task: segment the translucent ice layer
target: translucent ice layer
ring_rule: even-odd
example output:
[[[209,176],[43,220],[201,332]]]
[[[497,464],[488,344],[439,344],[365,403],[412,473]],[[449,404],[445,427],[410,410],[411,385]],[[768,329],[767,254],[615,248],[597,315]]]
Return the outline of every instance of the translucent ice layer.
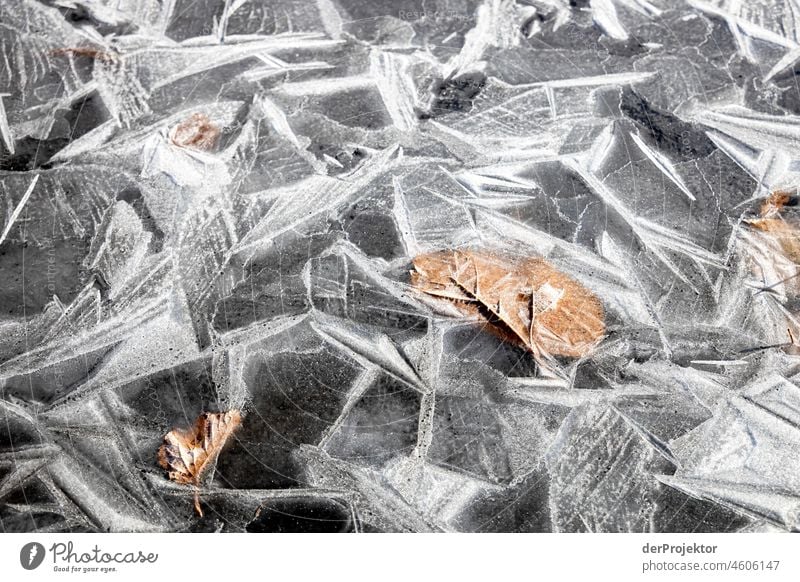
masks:
[[[800,5],[794,0],[585,0],[0,0],[0,531],[479,531],[616,532],[800,530],[800,156]],[[165,435],[179,435],[214,414],[242,416],[203,462],[203,478],[171,479],[158,460]],[[575,314],[567,286],[591,300],[591,308]],[[438,257],[441,270],[421,276],[422,257]]]

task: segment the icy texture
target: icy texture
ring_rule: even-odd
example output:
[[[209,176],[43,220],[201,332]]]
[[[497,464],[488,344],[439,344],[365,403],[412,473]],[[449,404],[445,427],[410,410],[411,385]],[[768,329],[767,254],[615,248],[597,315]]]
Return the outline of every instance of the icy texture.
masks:
[[[0,308],[0,531],[800,531],[800,339],[798,257],[751,222],[772,191],[800,187],[800,20],[797,0],[585,0],[0,0]],[[598,296],[606,312],[606,335],[590,355],[558,359],[559,375],[545,374],[529,352],[482,330],[481,323],[410,286],[411,258],[440,249],[482,247],[543,258]],[[190,426],[201,412],[242,409],[243,423],[220,455],[210,483],[199,493],[205,517],[194,514],[192,488],[171,483],[156,458],[165,433]],[[207,119],[204,135],[185,135],[191,119]]]

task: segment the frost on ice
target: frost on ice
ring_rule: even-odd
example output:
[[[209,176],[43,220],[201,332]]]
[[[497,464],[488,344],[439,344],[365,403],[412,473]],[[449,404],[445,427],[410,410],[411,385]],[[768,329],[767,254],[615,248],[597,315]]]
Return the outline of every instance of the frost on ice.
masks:
[[[322,527],[334,531],[800,531],[800,376],[800,254],[795,237],[800,236],[800,96],[794,80],[800,61],[799,12],[793,0],[681,2],[674,0],[483,0],[479,1],[245,0],[0,0],[0,396],[0,530],[7,531],[307,531]],[[229,411],[241,411],[241,425],[210,454],[201,489],[170,480],[157,458],[165,434]],[[464,265],[440,272],[445,301],[414,282],[421,257],[466,257],[482,249],[545,269],[549,283],[490,264],[493,290]],[[573,289],[591,299],[591,309],[559,313],[559,326],[543,325]]]

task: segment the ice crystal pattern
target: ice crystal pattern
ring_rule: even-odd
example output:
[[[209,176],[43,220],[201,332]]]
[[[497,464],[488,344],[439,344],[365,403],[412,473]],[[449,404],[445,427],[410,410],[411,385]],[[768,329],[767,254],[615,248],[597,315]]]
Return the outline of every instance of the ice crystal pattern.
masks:
[[[799,229],[800,9],[796,0],[585,0],[0,0],[0,307],[0,531],[788,531],[800,529]],[[550,283],[524,277],[509,282],[523,290],[479,288],[475,273],[450,271],[471,294],[502,299],[438,298],[414,285],[415,258],[468,256],[487,251],[544,269]],[[241,411],[241,424],[202,468],[204,483],[176,482],[158,462],[165,436],[230,411]],[[518,328],[517,341],[491,328],[504,317]],[[566,285],[588,304],[559,303]],[[557,319],[557,305],[569,307],[569,319]]]

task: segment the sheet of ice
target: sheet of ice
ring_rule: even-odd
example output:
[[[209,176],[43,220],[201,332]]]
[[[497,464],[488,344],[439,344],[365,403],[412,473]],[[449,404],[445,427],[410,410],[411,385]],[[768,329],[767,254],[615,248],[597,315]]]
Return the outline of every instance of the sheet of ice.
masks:
[[[800,124],[798,13],[794,0],[591,1],[417,0],[236,0],[0,0],[0,452],[0,531],[255,531],[310,527],[302,515],[328,511],[336,528],[348,531],[751,531],[800,530],[798,351],[800,253],[796,246]],[[417,254],[476,247],[545,260],[600,299],[605,329],[597,346],[580,357],[558,357],[559,377],[545,375],[530,352],[489,333],[491,310],[464,317],[458,305],[415,289],[409,273]],[[191,425],[199,413],[241,409],[244,418],[199,494],[208,516],[193,515],[191,489],[171,482],[157,464],[156,450],[167,431]],[[786,192],[780,208],[764,201],[777,189]],[[288,512],[297,520],[266,519]]]

